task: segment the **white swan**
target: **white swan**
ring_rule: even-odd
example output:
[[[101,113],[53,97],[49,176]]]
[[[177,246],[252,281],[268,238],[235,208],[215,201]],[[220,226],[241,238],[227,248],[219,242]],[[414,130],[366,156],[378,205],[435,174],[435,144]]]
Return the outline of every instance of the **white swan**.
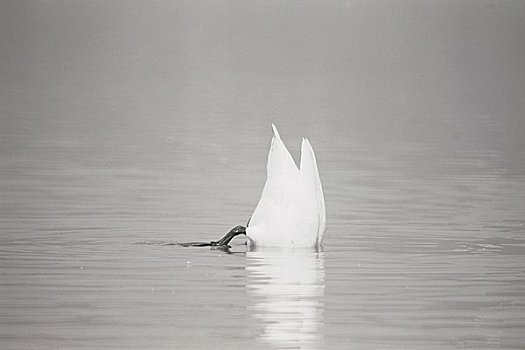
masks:
[[[271,142],[267,166],[267,179],[261,197],[246,229],[246,235],[250,244],[256,246],[301,247],[319,247],[322,243],[326,222],[325,202],[314,151],[306,138],[302,139],[300,168],[298,168],[286,147],[281,139],[276,126],[272,124],[274,135]]]

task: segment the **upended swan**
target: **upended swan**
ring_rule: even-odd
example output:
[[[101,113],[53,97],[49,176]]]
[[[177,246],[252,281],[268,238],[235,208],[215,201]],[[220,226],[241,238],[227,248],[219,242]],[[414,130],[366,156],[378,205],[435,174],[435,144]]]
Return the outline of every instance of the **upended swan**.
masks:
[[[273,135],[267,163],[267,179],[263,189],[261,197],[246,228],[242,226],[236,226],[219,241],[210,243],[214,246],[227,245],[234,236],[245,233],[251,246],[287,247],[318,247],[322,245],[326,221],[326,214],[324,197],[316,160],[314,152],[307,138],[302,138],[300,167],[298,168],[282,140],[276,127],[272,123]]]

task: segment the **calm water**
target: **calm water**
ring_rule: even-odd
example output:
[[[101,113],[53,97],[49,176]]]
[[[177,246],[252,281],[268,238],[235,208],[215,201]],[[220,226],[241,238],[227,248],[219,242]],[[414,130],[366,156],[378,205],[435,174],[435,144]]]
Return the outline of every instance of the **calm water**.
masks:
[[[244,2],[182,1],[0,1],[0,349],[525,349],[525,38],[524,1],[330,1]],[[327,225],[323,250],[246,250],[243,238],[234,239],[231,253],[207,248],[184,248],[173,243],[216,240],[234,226],[246,223],[257,203],[266,177],[266,159],[271,137],[270,122],[276,123],[282,136],[297,161],[301,137],[307,136],[315,149],[326,197]]]
[[[519,349],[525,344],[525,178],[504,163],[496,150],[451,149],[434,142],[392,142],[390,147],[378,148],[365,147],[330,129],[309,130],[311,141],[317,150],[328,210],[328,225],[323,251],[247,250],[243,239],[235,239],[231,254],[207,248],[185,248],[168,243],[216,239],[234,225],[245,223],[257,201],[265,179],[265,160],[271,134],[269,124],[248,122],[236,136],[218,122],[181,125],[177,119],[163,127],[150,122],[143,127],[126,125],[121,118],[108,119],[99,128],[79,118],[12,116],[2,119],[0,197],[0,316],[0,340],[2,349],[150,348],[262,348],[398,349],[419,348]],[[284,122],[280,130],[293,152],[298,150],[300,132]]]

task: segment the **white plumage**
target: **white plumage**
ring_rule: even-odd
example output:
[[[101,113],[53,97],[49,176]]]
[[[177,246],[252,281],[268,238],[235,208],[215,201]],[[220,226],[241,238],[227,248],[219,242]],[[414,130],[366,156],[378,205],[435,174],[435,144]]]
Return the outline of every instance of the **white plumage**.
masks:
[[[259,246],[298,247],[314,247],[321,246],[326,223],[325,203],[316,160],[314,152],[308,140],[303,138],[302,142],[300,167],[298,168],[280,137],[277,128],[272,124],[274,134],[268,156],[267,171],[267,179],[260,200],[245,231],[251,245]]]

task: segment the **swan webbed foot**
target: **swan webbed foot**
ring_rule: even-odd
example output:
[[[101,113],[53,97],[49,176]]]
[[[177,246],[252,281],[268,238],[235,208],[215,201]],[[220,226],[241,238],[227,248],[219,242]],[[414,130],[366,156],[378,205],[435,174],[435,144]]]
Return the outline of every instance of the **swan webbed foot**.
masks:
[[[232,229],[223,237],[218,241],[211,241],[210,244],[212,246],[228,246],[228,243],[236,236],[242,234],[246,234],[246,229],[244,226],[238,225]]]
[[[246,228],[239,225],[230,230],[224,237],[217,241],[210,241],[209,243],[203,242],[196,242],[180,243],[176,243],[184,247],[201,247],[210,246],[214,249],[227,250],[232,247],[228,243],[236,236],[242,234],[246,234]]]

